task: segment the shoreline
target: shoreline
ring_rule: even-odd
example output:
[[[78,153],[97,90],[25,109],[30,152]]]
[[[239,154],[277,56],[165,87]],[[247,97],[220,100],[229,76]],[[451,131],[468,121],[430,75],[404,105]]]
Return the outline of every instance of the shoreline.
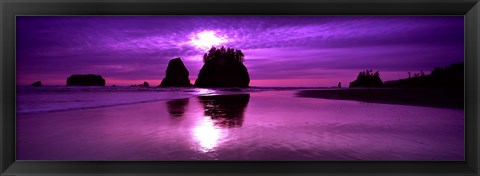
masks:
[[[114,103],[110,102],[98,102],[93,104],[83,105],[78,105],[74,102],[65,104],[56,108],[35,108],[35,110],[26,111],[17,109],[17,115],[23,115],[41,113],[59,112],[75,110],[105,108],[126,105],[139,104],[153,102],[174,100],[179,99],[192,98],[200,96],[225,95],[232,94],[240,94],[269,91],[292,91],[296,97],[311,98],[318,98],[338,100],[349,100],[373,103],[393,104],[419,106],[455,109],[464,109],[464,92],[459,90],[435,89],[409,89],[387,88],[322,88],[300,89],[285,88],[281,89],[270,89],[266,88],[260,89],[251,88],[247,89],[236,89],[220,88],[216,89],[208,88],[203,88],[203,90],[196,90],[190,89],[159,92],[159,94],[155,92],[146,92],[150,94],[144,94],[137,91],[130,91],[136,98],[132,100],[117,99]],[[148,98],[143,99],[139,96],[147,96]],[[88,98],[83,101],[93,101]],[[154,98],[149,95],[160,96]],[[84,93],[96,93],[88,91]],[[110,93],[115,93],[115,90]]]
[[[318,98],[340,100],[350,100],[373,103],[392,104],[405,105],[420,106],[440,108],[460,109],[464,109],[464,92],[457,90],[435,89],[407,89],[361,88],[347,88],[345,89],[319,90],[301,90],[296,93],[296,97],[313,98]]]
[[[268,91],[292,91],[305,89],[307,88],[220,88],[189,88],[169,87],[165,88],[151,87],[122,87],[86,87],[74,86],[70,87],[66,86],[56,87],[21,87],[17,94],[17,102],[22,102],[17,105],[17,114],[25,114],[44,113],[66,111],[81,109],[92,109],[134,104],[190,98],[201,96],[239,94]],[[322,88],[314,88],[317,89],[324,89]]]

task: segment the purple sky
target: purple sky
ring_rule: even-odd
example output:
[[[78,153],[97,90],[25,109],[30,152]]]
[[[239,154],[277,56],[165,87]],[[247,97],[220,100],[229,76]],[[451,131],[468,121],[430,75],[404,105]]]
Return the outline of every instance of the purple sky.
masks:
[[[441,66],[464,61],[464,27],[463,16],[308,16],[67,16],[48,16],[40,17],[18,16],[17,21],[17,84],[24,86],[40,79],[44,85],[65,85],[66,78],[72,74],[99,74],[106,78],[107,85],[122,85],[139,84],[146,80],[152,85],[158,85],[163,78],[169,60],[176,57],[181,57],[190,73],[190,81],[194,82],[203,63],[202,56],[207,49],[199,45],[216,44],[243,50],[245,56],[245,64],[249,70],[252,86],[336,86],[339,81],[345,86],[355,79],[359,71],[367,69],[379,70],[383,81],[398,79],[407,77],[409,72],[429,71],[436,66]]]

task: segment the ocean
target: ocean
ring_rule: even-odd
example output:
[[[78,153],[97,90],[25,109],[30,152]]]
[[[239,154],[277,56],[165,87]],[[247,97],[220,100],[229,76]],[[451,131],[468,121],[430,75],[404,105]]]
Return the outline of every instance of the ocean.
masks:
[[[308,88],[254,88],[232,89],[133,87],[81,87],[47,86],[42,87],[18,86],[17,91],[17,160],[24,160],[324,160],[464,160],[464,109],[454,109],[390,104],[370,103],[356,101],[298,97],[295,93]]]

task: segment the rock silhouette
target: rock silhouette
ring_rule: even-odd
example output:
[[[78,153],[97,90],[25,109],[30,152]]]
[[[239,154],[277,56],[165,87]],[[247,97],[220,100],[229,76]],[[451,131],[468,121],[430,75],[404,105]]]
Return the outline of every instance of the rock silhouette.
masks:
[[[143,87],[150,87],[148,82],[144,82],[143,85]]]
[[[198,78],[195,82],[195,87],[248,87],[250,80],[249,75],[247,69],[242,62],[244,61],[244,56],[241,50],[237,50],[229,48],[227,50],[223,47],[219,49],[212,47],[208,53],[205,53],[203,60],[205,62],[199,73]]]
[[[130,87],[150,87],[149,83],[145,81],[144,83],[140,84],[131,84]]]
[[[32,82],[31,86],[38,87],[42,86],[42,85],[41,81],[37,81],[33,83]]]
[[[166,75],[159,86],[166,87],[187,87],[192,86],[188,77],[189,73],[187,69],[180,58],[176,58],[169,61],[166,71]]]
[[[105,79],[100,75],[88,74],[84,75],[76,74],[75,75],[71,75],[68,79],[67,77],[67,86],[105,86]]]
[[[359,74],[357,77],[357,79],[350,83],[350,87],[382,87],[383,85],[383,83],[381,79],[378,71],[374,73],[373,74],[372,70],[367,70],[359,73]]]

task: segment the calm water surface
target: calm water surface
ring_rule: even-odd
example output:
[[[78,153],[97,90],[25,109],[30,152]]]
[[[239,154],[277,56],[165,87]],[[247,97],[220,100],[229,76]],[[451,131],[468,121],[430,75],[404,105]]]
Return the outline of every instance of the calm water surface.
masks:
[[[413,106],[366,103],[353,101],[301,98],[294,96],[295,91],[265,91],[246,94],[207,96],[115,106],[109,107],[17,115],[17,159],[22,160],[209,160],[463,160],[464,149],[463,110],[447,109]]]

